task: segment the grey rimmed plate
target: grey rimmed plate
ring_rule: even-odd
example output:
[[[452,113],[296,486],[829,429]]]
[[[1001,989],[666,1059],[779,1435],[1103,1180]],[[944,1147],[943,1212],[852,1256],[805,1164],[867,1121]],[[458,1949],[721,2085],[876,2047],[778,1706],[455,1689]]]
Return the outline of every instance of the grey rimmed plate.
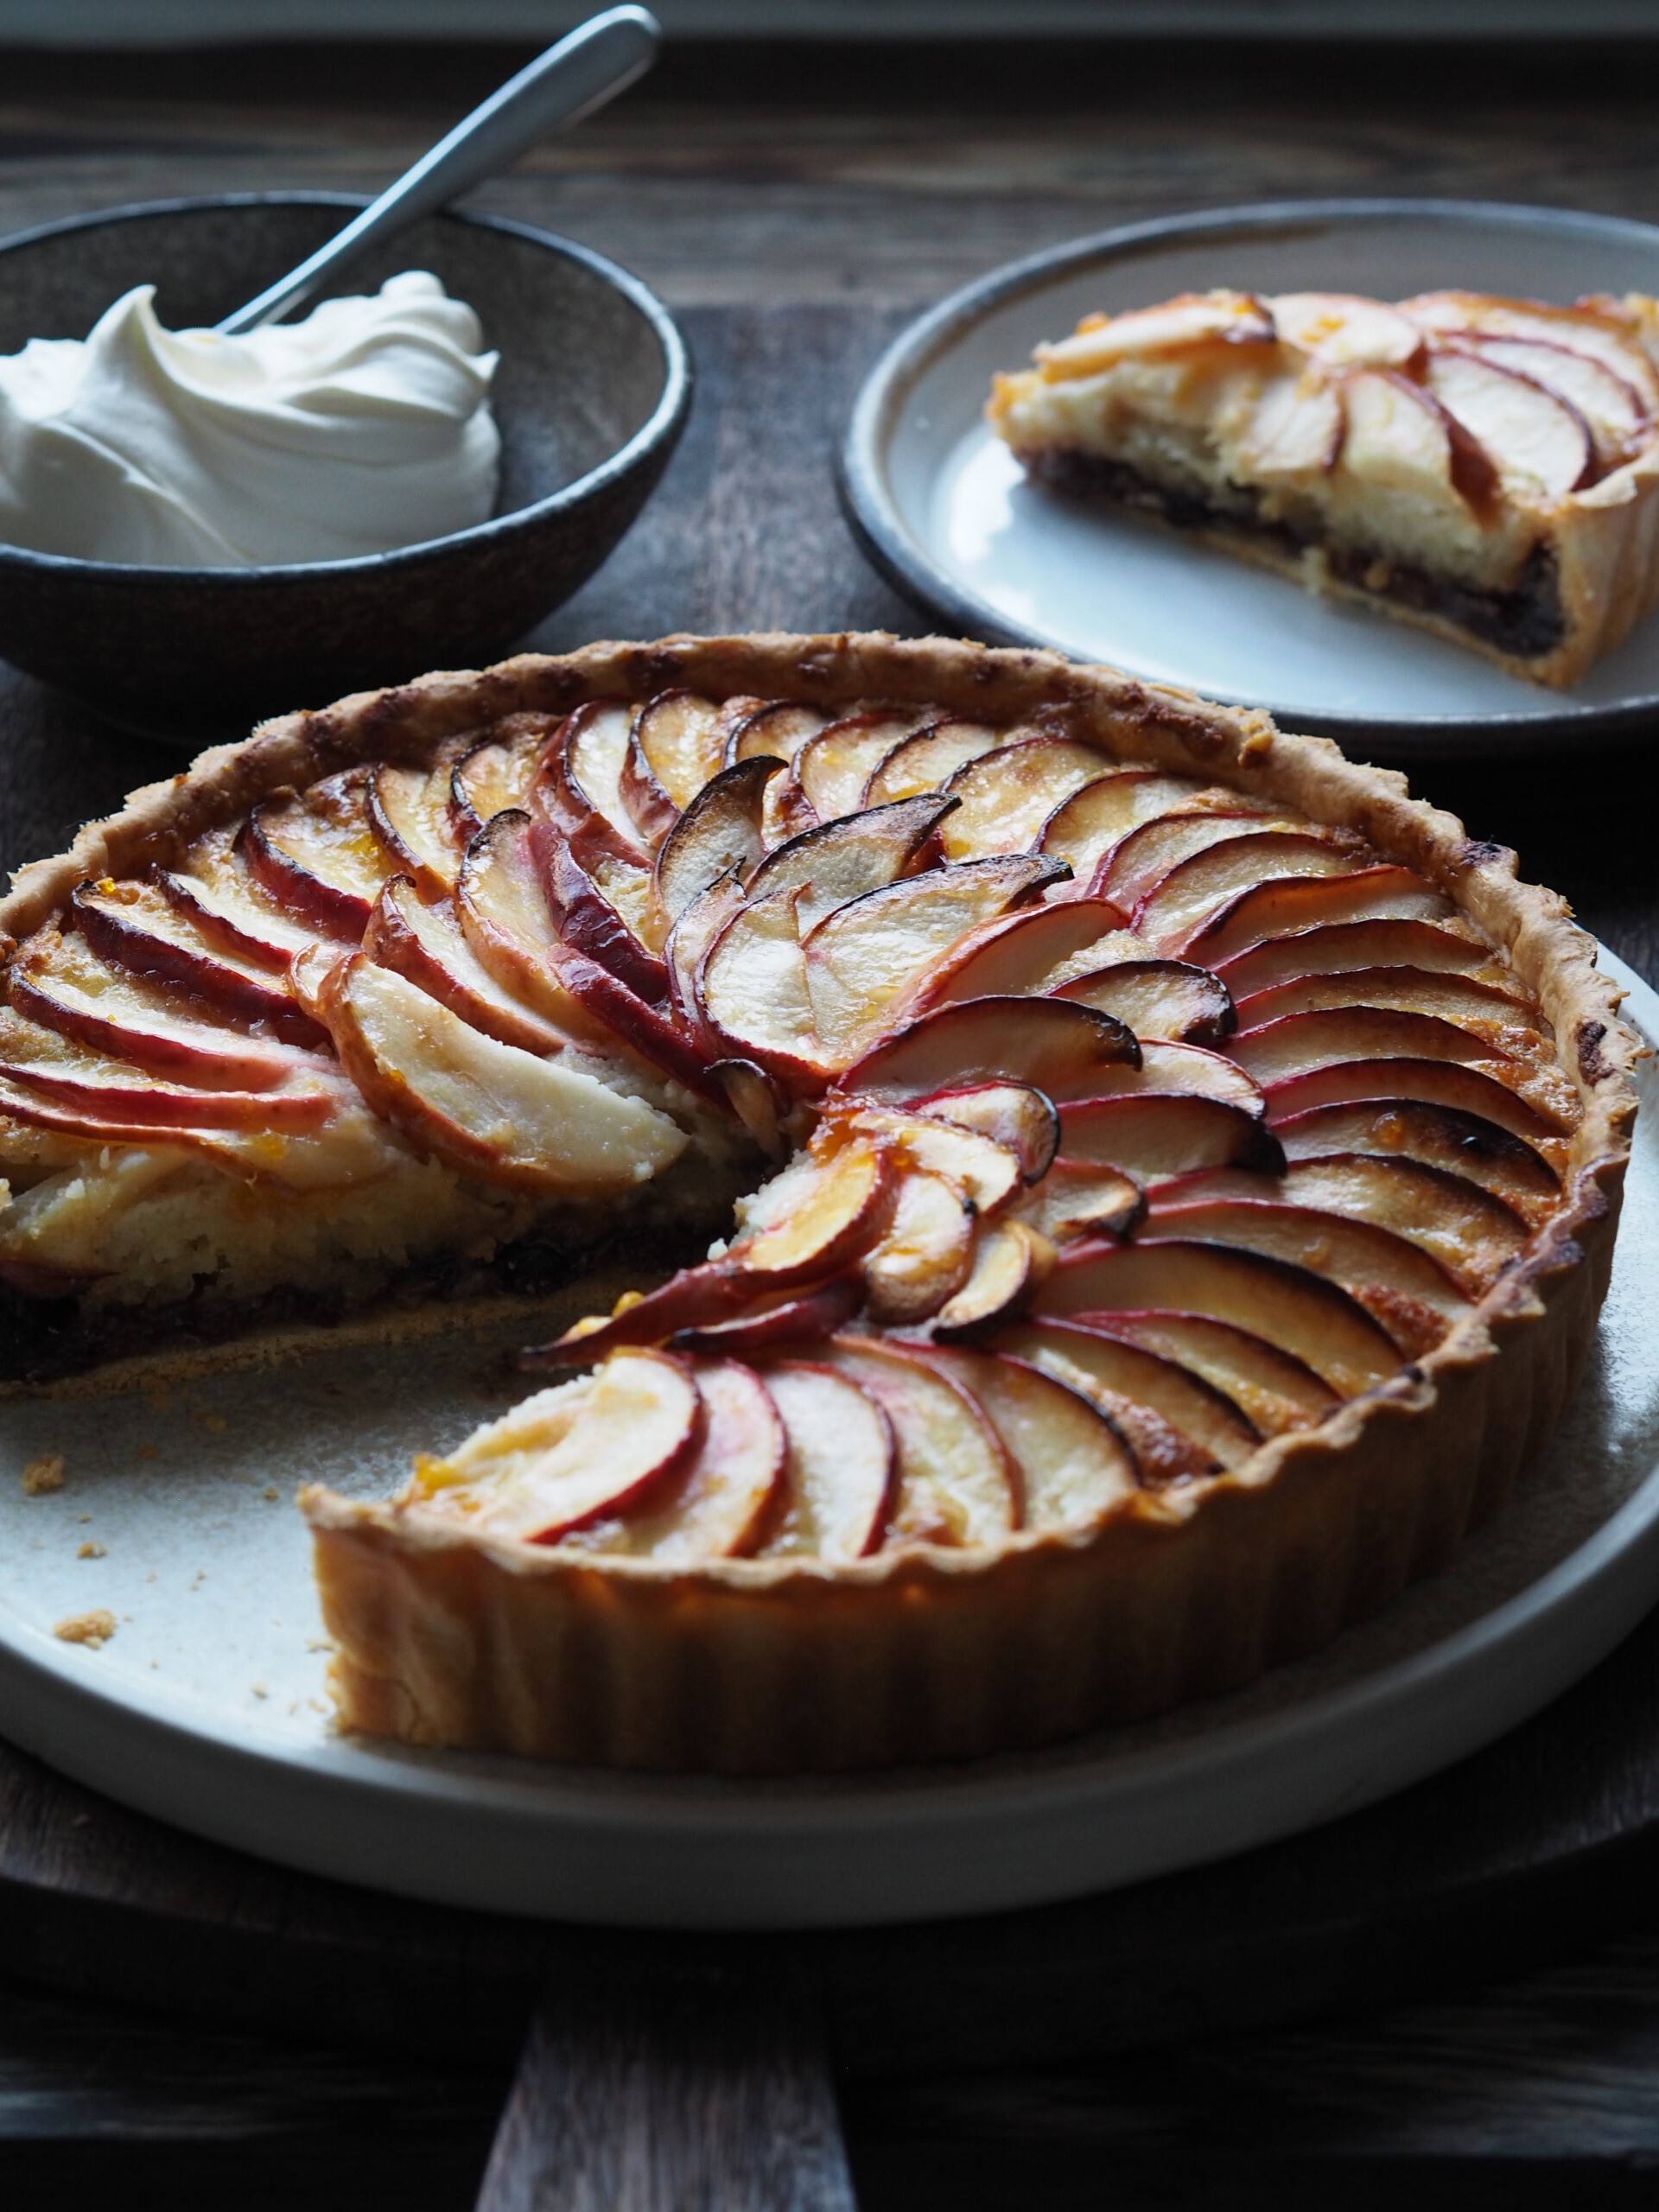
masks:
[[[1067,334],[1084,313],[1153,303],[1185,289],[1343,289],[1390,299],[1448,285],[1563,302],[1591,290],[1659,292],[1659,226],[1568,211],[1476,203],[1388,200],[1270,203],[1142,223],[1075,242],[998,270],[950,297],[902,333],[873,369],[855,403],[841,457],[843,503],[868,551],[899,588],[953,627],[995,642],[1040,645],[1272,713],[1287,726],[1326,733],[1354,752],[1447,758],[1634,739],[1659,719],[1659,616],[1651,618],[1567,693],[1531,685],[1451,645],[1365,609],[1340,606],[1149,520],[1058,499],[1031,486],[982,417],[994,371],[1024,366],[1035,343]]]

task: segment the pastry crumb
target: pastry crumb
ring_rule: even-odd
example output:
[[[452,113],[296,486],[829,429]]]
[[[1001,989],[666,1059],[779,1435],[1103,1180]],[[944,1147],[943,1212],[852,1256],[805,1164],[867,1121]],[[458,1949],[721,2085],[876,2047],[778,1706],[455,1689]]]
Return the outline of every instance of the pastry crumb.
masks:
[[[314,1637],[306,1638],[306,1650],[313,1652],[332,1652],[335,1648],[333,1640],[327,1637]]]
[[[96,1559],[106,1556],[106,1547],[101,1542],[89,1538],[79,1546],[76,1556],[80,1559]]]
[[[55,1624],[52,1633],[60,1640],[83,1645],[92,1649],[99,1649],[116,1633],[117,1624],[113,1614],[107,1609],[99,1608],[66,1617]]]
[[[91,1512],[80,1512],[76,1517],[78,1522],[81,1523],[90,1522],[92,1516]]]
[[[280,1496],[277,1487],[273,1484],[265,1485],[261,1494],[264,1498],[269,1501],[276,1501]]]
[[[251,1685],[251,1693],[256,1698],[265,1699],[269,1697],[269,1691],[267,1686],[261,1682],[256,1682]]]
[[[25,1465],[21,1476],[21,1487],[24,1494],[30,1497],[56,1492],[64,1487],[67,1471],[67,1463],[64,1454],[47,1452]]]

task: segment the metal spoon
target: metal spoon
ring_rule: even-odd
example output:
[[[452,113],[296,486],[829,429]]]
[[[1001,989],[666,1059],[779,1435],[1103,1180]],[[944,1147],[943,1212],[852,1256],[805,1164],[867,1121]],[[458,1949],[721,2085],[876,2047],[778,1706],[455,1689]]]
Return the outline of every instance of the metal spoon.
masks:
[[[348,264],[511,163],[541,137],[581,121],[644,74],[653,62],[662,35],[657,20],[645,6],[629,4],[610,8],[563,37],[480,105],[346,226],[296,269],[216,326],[219,334],[239,335],[307,303]]]

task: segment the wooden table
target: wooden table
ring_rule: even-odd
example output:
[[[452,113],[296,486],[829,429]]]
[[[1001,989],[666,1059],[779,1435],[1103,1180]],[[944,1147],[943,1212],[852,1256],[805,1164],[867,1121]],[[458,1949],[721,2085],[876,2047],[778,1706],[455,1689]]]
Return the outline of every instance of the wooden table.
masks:
[[[853,388],[887,335],[938,293],[1008,257],[1138,215],[1279,195],[1382,191],[1538,200],[1659,219],[1659,54],[1109,48],[1009,53],[683,52],[624,104],[478,196],[480,204],[569,232],[635,268],[682,314],[700,369],[696,419],[655,503],[606,569],[537,636],[548,646],[683,627],[925,626],[861,562],[835,510],[828,463]],[[860,2202],[868,2205],[1295,2204],[1338,2190],[1351,2204],[1415,2194],[1462,2204],[1646,2201],[1659,2145],[1659,1950],[1639,1930],[1659,1760],[1659,1639],[1649,1628],[1551,1724],[1501,1747],[1440,1796],[1402,1808],[1344,1862],[1335,1845],[1294,1861],[1306,1879],[1297,1971],[1324,2005],[1376,1996],[1391,1962],[1344,1949],[1353,1897],[1434,1807],[1447,1807],[1493,1879],[1526,1823],[1532,1745],[1582,1743],[1586,1847],[1634,1821],[1642,1845],[1571,1892],[1534,1891],[1493,1951],[1459,1948],[1445,1892],[1414,1947],[1462,1970],[1586,1943],[1600,1904],[1603,1949],[1497,1988],[1345,2023],[1188,2041],[1178,2054],[1101,2055],[1137,2037],[1105,1990],[1096,2022],[1033,2023],[1018,2069],[990,1978],[979,2045],[954,2022],[938,2045],[986,2070],[849,2069],[840,2102]],[[22,1986],[100,1987],[97,1934],[50,1916],[0,1936],[0,2189],[10,2200],[74,2203],[148,2178],[179,2203],[463,2206],[472,2199],[512,2063],[503,2041],[388,2056],[329,2047],[351,2023],[282,2011],[282,2040],[141,2018],[144,1988],[125,1985],[121,2009]],[[0,231],[124,200],[233,188],[378,186],[512,64],[502,52],[317,49],[200,57],[0,57]],[[768,2086],[759,2107],[688,2065],[674,2021],[655,2021],[657,2112],[630,2107],[643,2031],[615,1986],[576,2040],[556,2008],[546,2022],[552,2077],[588,2086],[618,2139],[566,2139],[566,2170],[594,2180],[594,2204],[846,2205],[849,2195],[821,2073],[788,2012],[755,2029],[753,1986],[720,2017],[764,2044]],[[1659,974],[1659,889],[1642,812],[1602,807],[1598,778],[1551,768],[1436,773],[1426,788],[1575,899],[1585,922],[1647,975]],[[0,862],[58,848],[78,821],[175,764],[0,668]],[[154,1884],[169,1842],[0,1749],[0,1878],[98,1879],[114,1899]],[[165,1880],[268,1933],[288,1909],[276,1878],[188,1849],[167,1859]],[[1214,1927],[1210,1952],[1233,1982],[1141,2026],[1294,2009],[1249,1940]],[[719,2005],[700,2013],[690,2042],[720,2041]],[[667,2132],[687,2165],[645,2155]]]

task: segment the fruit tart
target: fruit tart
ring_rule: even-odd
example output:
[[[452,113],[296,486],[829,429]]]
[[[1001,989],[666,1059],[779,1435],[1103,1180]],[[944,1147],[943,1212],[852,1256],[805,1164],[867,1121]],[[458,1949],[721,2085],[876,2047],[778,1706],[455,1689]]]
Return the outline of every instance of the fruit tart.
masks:
[[[1047,655],[874,636],[671,639],[442,676],[265,725],[17,879],[0,1049],[0,1256],[13,1338],[37,1362],[91,1357],[124,1334],[517,1275],[527,1249],[574,1271],[601,1240],[644,1225],[637,1288],[524,1355],[541,1387],[472,1435],[435,1436],[400,1492],[380,1502],[306,1493],[343,1722],[385,1737],[613,1764],[727,1772],[804,1772],[1028,1746],[1237,1684],[1376,1607],[1497,1507],[1575,1385],[1605,1287],[1633,1112],[1633,1039],[1564,905],[1386,774],[1248,714]]]
[[[1086,315],[1072,336],[1037,347],[1033,369],[996,377],[988,416],[1034,482],[1141,511],[1339,598],[1368,605],[1473,649],[1512,672],[1554,687],[1573,684],[1659,600],[1655,501],[1659,499],[1659,304],[1643,296],[1586,297],[1567,307],[1452,289],[1391,303],[1329,292],[1262,295],[1217,289],[1121,314]]]

